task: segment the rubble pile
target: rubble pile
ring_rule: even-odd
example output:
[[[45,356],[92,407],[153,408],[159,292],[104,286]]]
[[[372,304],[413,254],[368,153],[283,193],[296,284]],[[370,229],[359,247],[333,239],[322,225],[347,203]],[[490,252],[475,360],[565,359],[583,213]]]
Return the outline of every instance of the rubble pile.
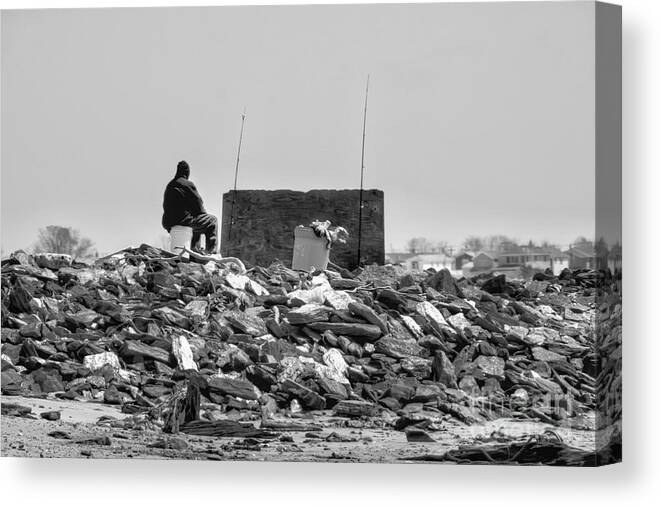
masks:
[[[166,430],[200,434],[245,433],[268,436],[270,430],[296,427],[295,419],[323,412],[336,418],[404,431],[414,439],[439,428],[444,419],[453,418],[469,424],[499,417],[534,419],[557,424],[583,415],[595,407],[595,377],[598,371],[593,324],[598,274],[594,271],[564,271],[559,277],[540,275],[530,282],[507,281],[503,275],[455,281],[448,271],[407,274],[388,266],[354,271],[295,272],[278,263],[238,273],[228,264],[212,261],[203,264],[185,261],[162,250],[142,244],[85,266],[63,256],[15,254],[2,265],[2,395],[53,396],[67,399],[94,400],[121,406],[122,410]]]

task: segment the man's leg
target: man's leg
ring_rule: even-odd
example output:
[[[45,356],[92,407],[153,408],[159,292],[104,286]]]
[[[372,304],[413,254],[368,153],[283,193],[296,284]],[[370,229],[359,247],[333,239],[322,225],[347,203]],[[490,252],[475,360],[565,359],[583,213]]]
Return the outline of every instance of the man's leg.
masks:
[[[191,242],[191,249],[195,251],[199,251],[200,242],[201,236],[202,234],[194,229]]]
[[[193,245],[196,246],[201,234],[205,234],[206,246],[206,253],[216,253],[217,231],[217,219],[215,216],[208,214],[201,214],[195,217],[194,217],[191,225],[193,228]]]

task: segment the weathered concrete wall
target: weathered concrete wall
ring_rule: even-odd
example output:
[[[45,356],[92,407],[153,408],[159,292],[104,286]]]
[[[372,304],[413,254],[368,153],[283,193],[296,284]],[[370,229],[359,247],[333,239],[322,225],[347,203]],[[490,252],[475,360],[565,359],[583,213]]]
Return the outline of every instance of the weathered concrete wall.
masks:
[[[291,267],[294,228],[299,225],[306,225],[315,220],[330,220],[332,224],[345,227],[350,235],[346,244],[333,246],[330,256],[331,262],[350,269],[357,267],[360,190],[313,190],[306,192],[286,190],[237,190],[235,196],[233,191],[223,194],[223,203],[221,237],[221,251],[224,256],[236,256],[252,264],[267,265],[276,259]],[[361,255],[364,263],[384,263],[384,196],[382,190],[363,190],[363,201]],[[233,222],[230,233],[230,221],[233,214]]]

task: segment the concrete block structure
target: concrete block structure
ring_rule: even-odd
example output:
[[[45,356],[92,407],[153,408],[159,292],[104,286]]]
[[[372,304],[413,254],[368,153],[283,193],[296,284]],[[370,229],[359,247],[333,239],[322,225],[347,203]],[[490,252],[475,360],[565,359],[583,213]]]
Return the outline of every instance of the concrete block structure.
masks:
[[[307,225],[316,220],[330,220],[333,226],[342,226],[348,230],[349,238],[346,244],[336,244],[331,248],[330,261],[351,270],[358,265],[358,247],[360,204],[360,190],[348,189],[344,190],[311,190],[306,192],[287,190],[244,190],[230,191],[224,194],[221,231],[221,253],[225,256],[235,256],[252,265],[267,265],[279,258],[285,265],[291,266],[295,226]],[[383,264],[385,259],[384,238],[384,194],[380,189],[363,190],[363,200],[361,242],[362,264]]]

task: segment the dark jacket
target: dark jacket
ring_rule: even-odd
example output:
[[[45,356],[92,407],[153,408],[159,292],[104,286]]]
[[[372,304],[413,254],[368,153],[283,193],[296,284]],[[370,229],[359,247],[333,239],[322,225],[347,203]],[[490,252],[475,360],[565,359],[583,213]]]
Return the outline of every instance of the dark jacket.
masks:
[[[162,226],[169,232],[174,225],[190,226],[193,218],[206,212],[204,208],[203,202],[193,182],[183,177],[176,177],[169,182],[164,193]]]

